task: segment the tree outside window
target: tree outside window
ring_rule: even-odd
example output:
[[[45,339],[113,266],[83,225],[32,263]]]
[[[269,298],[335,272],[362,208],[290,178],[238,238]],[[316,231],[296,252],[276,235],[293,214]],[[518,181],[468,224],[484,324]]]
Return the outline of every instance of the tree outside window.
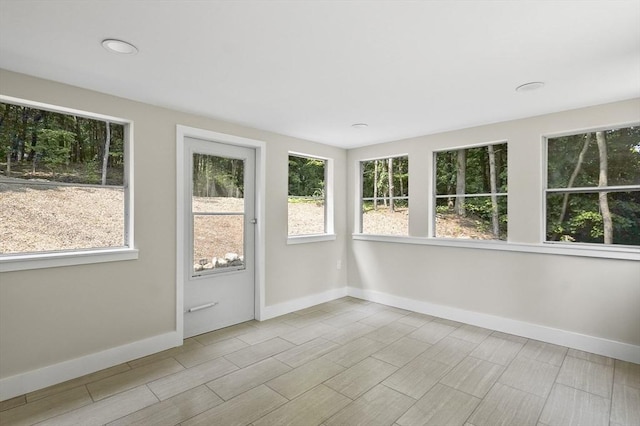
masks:
[[[365,234],[382,235],[408,235],[408,211],[409,195],[408,180],[409,174],[408,165],[408,156],[399,156],[365,161],[361,161],[361,180],[362,184],[361,205],[361,232]]]
[[[640,246],[640,126],[626,127],[547,138],[546,235],[546,240],[552,242],[606,244]]]
[[[326,178],[328,160],[314,157],[290,154],[288,170],[288,236],[295,236],[325,234],[327,230],[327,203]]]
[[[491,240],[507,240],[507,142],[438,152],[434,154],[435,184],[435,217],[434,236],[441,238],[457,238]]]

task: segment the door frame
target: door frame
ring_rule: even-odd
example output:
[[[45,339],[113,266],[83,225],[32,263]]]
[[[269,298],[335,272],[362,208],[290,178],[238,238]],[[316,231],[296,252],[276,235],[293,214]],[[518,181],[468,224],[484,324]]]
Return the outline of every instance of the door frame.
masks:
[[[185,272],[184,251],[189,249],[186,245],[186,236],[184,230],[186,215],[184,204],[185,193],[190,190],[190,182],[185,179],[184,154],[185,138],[194,138],[202,140],[255,149],[255,180],[255,215],[257,222],[255,229],[255,262],[254,317],[261,321],[265,306],[265,228],[266,180],[266,142],[182,125],[176,125],[176,132],[176,329],[178,341],[178,346],[183,344],[184,330],[184,290]]]

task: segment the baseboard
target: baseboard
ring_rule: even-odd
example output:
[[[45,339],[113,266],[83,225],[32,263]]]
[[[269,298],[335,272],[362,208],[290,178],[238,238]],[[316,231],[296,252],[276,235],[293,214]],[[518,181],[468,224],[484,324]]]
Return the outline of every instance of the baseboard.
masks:
[[[411,299],[372,290],[367,290],[354,287],[347,287],[347,295],[354,297],[399,308],[452,320],[468,324],[563,346],[634,363],[640,364],[640,346],[605,339],[507,318]]]
[[[260,320],[266,320],[299,310],[303,309],[323,303],[343,297],[347,296],[347,287],[342,287],[315,294],[265,307],[262,310]]]
[[[182,341],[178,333],[174,331],[88,355],[12,376],[0,380],[0,401],[31,392],[88,374],[167,349],[181,345]]]

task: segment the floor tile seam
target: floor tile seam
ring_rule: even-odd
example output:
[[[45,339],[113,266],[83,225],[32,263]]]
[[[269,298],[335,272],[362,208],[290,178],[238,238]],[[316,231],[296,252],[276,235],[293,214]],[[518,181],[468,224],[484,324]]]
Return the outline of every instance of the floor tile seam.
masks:
[[[90,393],[85,389],[89,397],[89,401],[77,407],[71,408],[61,413],[55,415],[51,415],[39,420],[35,423],[30,424],[35,424],[47,421],[59,416],[67,414],[81,408],[86,407],[92,405],[96,403],[93,399]],[[13,410],[18,409],[22,407],[27,407],[27,403],[7,410],[4,410],[3,413],[7,413]],[[43,413],[51,411],[49,407],[48,409],[44,410]],[[71,389],[77,389],[75,387]],[[84,386],[86,387],[86,385],[81,385]]]
[[[213,382],[218,379],[215,379],[210,381],[203,384],[208,389],[216,395],[223,402],[217,405],[220,405],[228,401],[228,400],[225,399],[213,389],[210,385]],[[198,387],[198,386],[195,387],[181,393],[187,392],[194,389]],[[259,385],[247,390],[248,391],[254,389]],[[234,398],[235,396],[231,398],[229,398],[229,400]],[[243,391],[241,394],[244,393]]]
[[[250,364],[245,367],[238,367],[235,363],[231,363],[238,368],[234,370],[230,371],[205,383],[209,388],[208,384],[217,380],[238,372],[255,365],[273,357],[269,357],[264,359],[263,359],[254,363]],[[281,374],[273,377],[268,380],[274,379],[295,369],[285,363],[281,361],[274,358],[274,360],[283,364],[290,369]],[[254,388],[258,386],[257,384]]]
[[[155,381],[156,381],[185,371],[189,369],[185,367],[176,360],[174,359],[182,368],[181,370],[173,372],[167,373],[149,380],[146,376],[146,374],[143,382],[130,388],[125,389],[117,392],[113,394],[109,394],[108,396],[95,400],[89,389],[88,384],[85,384],[89,393],[94,401],[94,402],[98,402],[110,397],[116,394],[124,392],[124,391],[139,387],[141,385],[147,385]],[[122,373],[128,373],[129,371],[133,371],[133,369],[128,371]],[[114,377],[113,375],[109,377]],[[161,361],[167,361],[166,360]]]
[[[381,384],[386,387],[407,397],[413,399],[416,403],[434,387],[438,382],[435,382],[418,398],[411,396],[400,390],[394,388],[384,383],[385,379]]]
[[[465,358],[472,358],[479,361],[489,363],[493,365],[501,368],[504,369],[502,373],[501,372],[501,376],[507,368],[507,366],[500,364],[487,360],[473,356],[470,354]]]
[[[561,370],[563,370],[561,366],[556,376],[553,383],[554,385],[557,384],[561,385],[580,391],[605,399],[609,399],[611,405],[613,397],[613,378],[612,380],[611,387],[609,387],[609,392],[610,390],[609,396],[605,396],[592,392],[570,385],[566,383],[558,382],[557,380]]]
[[[113,368],[121,365],[125,365],[129,366],[129,370],[115,372],[115,373],[87,382],[78,384],[69,388],[58,391],[51,394],[40,397],[29,401],[28,395],[33,393],[47,389],[48,387],[44,388],[31,392],[21,395],[25,397],[25,404],[32,403],[54,395],[74,389],[81,386],[86,386],[93,383],[112,377],[119,374],[126,373],[134,369],[134,368],[129,365],[129,362],[125,362],[109,368]],[[85,376],[81,376],[55,385],[49,386],[50,387],[63,385],[63,384],[80,378]],[[156,362],[163,361],[161,360],[155,361]],[[150,364],[145,364],[144,366]]]
[[[602,399],[607,400],[611,403],[612,403],[613,395],[609,396],[609,397],[598,394],[582,389],[571,386],[564,383],[556,382],[554,382],[554,385],[557,384],[565,386],[574,390],[575,390],[586,393],[592,396],[595,396]]]
[[[2,412],[9,411],[9,410],[23,406],[29,403],[26,398],[26,394],[22,394],[24,395],[18,395],[12,398],[10,398],[4,401],[1,402],[3,402],[15,399],[22,397],[24,400],[24,402],[15,406],[9,408],[5,408],[0,410],[0,414]]]
[[[158,396],[148,387],[146,383],[136,386],[120,391],[102,399],[95,401],[87,389],[92,402],[74,408],[45,419],[39,420],[36,424],[41,423],[45,421],[54,419],[63,415],[69,414],[73,412],[90,406],[95,405],[103,401],[110,399],[126,392],[145,387],[156,399],[156,403],[162,402]],[[145,407],[141,408],[142,409],[154,404],[149,404]],[[125,416],[133,413],[133,412],[125,415]],[[135,412],[140,410],[136,410]]]
[[[26,398],[28,394],[19,395],[25,397],[25,403],[15,407],[8,409],[0,411],[2,412],[7,411],[11,409],[30,404],[32,404],[38,401],[61,394],[62,393],[67,392],[80,387],[84,386],[89,394],[91,397],[91,395],[86,387],[87,383],[79,384],[66,389],[60,390],[50,394],[34,399],[30,401]],[[111,376],[106,376],[109,377]],[[12,399],[14,398],[9,398]]]
[[[326,380],[321,383],[322,384],[326,386],[344,396],[352,400],[352,402],[356,401],[357,400],[362,396],[378,385],[382,385],[383,380],[384,381],[398,370],[399,368],[392,366],[397,369],[393,371],[393,372],[386,376],[378,382],[373,385],[353,398],[341,392],[341,391],[334,388],[327,384],[327,382],[331,380],[334,376],[331,378]],[[347,371],[349,369],[347,369],[343,371]]]

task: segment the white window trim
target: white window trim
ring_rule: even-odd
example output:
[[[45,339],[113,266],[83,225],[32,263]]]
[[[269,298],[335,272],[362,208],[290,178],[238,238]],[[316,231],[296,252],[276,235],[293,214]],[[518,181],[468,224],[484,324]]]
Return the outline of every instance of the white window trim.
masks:
[[[138,250],[134,248],[134,191],[133,176],[134,153],[133,144],[134,124],[131,120],[33,101],[13,97],[0,94],[0,101],[12,104],[72,115],[102,121],[108,121],[125,126],[124,137],[124,154],[125,158],[123,186],[124,190],[125,216],[124,221],[125,247],[118,247],[98,248],[7,254],[0,254],[0,272],[7,272],[98,263],[129,260],[134,260],[138,258]]]
[[[546,247],[552,247],[556,250],[561,250],[573,253],[569,255],[588,256],[581,253],[590,253],[597,254],[589,257],[595,257],[617,259],[640,260],[640,247],[613,245],[608,245],[597,243],[576,243],[557,241],[547,241],[547,227],[546,218],[547,210],[546,201],[548,193],[560,193],[583,192],[588,188],[573,188],[569,189],[561,188],[548,189],[548,139],[566,136],[571,136],[583,133],[591,133],[599,131],[615,130],[627,127],[640,126],[640,122],[627,122],[606,126],[600,126],[553,133],[546,133],[541,136],[541,185],[542,189],[541,194],[541,207],[540,236],[541,246]],[[603,188],[595,187],[589,187],[594,194]],[[637,185],[625,185],[624,187],[634,191]],[[609,188],[619,189],[622,186],[613,186]]]
[[[431,204],[429,207],[429,213],[430,217],[429,224],[429,236],[433,239],[447,241],[455,241],[459,240],[454,238],[438,237],[436,235],[436,202],[438,198],[459,197],[478,197],[483,196],[490,197],[491,195],[502,196],[506,196],[508,201],[508,193],[498,193],[494,194],[488,193],[484,194],[468,194],[460,195],[456,194],[450,195],[440,195],[436,194],[437,170],[436,155],[443,152],[456,151],[463,149],[481,148],[490,145],[497,145],[506,144],[508,149],[508,139],[500,139],[500,140],[478,143],[462,146],[432,150],[432,172],[430,190],[431,188]],[[488,241],[500,241],[504,242],[504,240],[485,240]],[[507,182],[509,179],[509,173],[507,176]],[[469,240],[461,239],[461,241],[467,241]],[[507,242],[509,237],[507,232]]]
[[[586,257],[640,261],[640,249],[624,247],[609,247],[605,249],[587,244],[582,244],[571,246],[560,243],[552,243],[536,244],[507,242],[495,240],[465,240],[425,237],[417,237],[395,236],[363,234],[354,233],[351,238],[354,240],[390,243],[409,244],[442,247],[519,252]]]
[[[325,228],[325,233],[319,234],[289,235],[287,230],[287,244],[296,244],[311,243],[335,240],[336,238],[334,224],[334,159],[295,151],[289,151],[287,155],[291,155],[306,158],[310,158],[325,161],[325,210],[324,214]],[[288,172],[288,164],[287,169]],[[288,189],[288,181],[287,186]]]
[[[410,163],[409,154],[407,153],[401,153],[399,154],[394,154],[356,160],[356,183],[357,195],[355,198],[355,208],[354,229],[357,229],[359,232],[353,235],[375,235],[373,234],[367,234],[362,232],[362,227],[363,223],[362,218],[363,214],[362,210],[363,206],[363,201],[366,199],[373,199],[373,197],[363,197],[363,182],[362,173],[363,175],[362,163],[365,162],[379,160],[386,160],[391,158],[395,159],[396,158],[406,157]],[[395,199],[406,199],[409,206],[410,195],[406,196],[398,197],[392,197]],[[389,197],[378,197],[378,199],[389,199]],[[397,237],[404,238],[408,236],[399,236]]]

